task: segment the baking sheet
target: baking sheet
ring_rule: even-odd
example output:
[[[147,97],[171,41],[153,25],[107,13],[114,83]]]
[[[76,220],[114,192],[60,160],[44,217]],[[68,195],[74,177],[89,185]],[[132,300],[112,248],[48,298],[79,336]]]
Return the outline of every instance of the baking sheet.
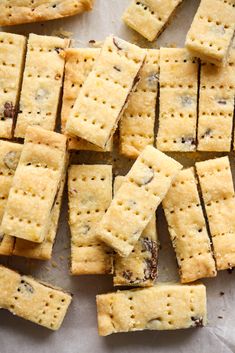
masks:
[[[235,315],[235,281],[234,274],[223,271],[214,279],[202,280],[207,285],[208,299],[209,325],[205,328],[192,329],[170,332],[163,332],[149,331],[114,335],[104,338],[98,336],[97,329],[95,295],[113,290],[112,276],[96,276],[70,277],[69,272],[70,241],[67,220],[67,199],[65,194],[63,210],[60,219],[60,225],[54,250],[52,261],[46,262],[29,260],[18,258],[8,258],[0,257],[0,262],[71,291],[75,296],[61,329],[55,333],[16,317],[4,310],[0,311],[0,353],[31,353],[51,353],[55,352],[64,353],[105,353],[109,352],[126,353],[146,352],[171,353],[176,351],[180,353],[196,352],[230,353],[235,351],[234,319]],[[72,31],[76,46],[82,47],[87,46],[90,39],[103,40],[105,36],[113,33],[143,46],[147,44],[143,39],[134,32],[123,25],[120,19],[123,12],[130,0],[96,0],[94,11],[83,15],[63,20],[7,28],[3,30],[19,33],[53,34],[55,30],[62,28],[67,31]],[[165,46],[183,46],[186,35],[200,0],[185,0],[171,24],[152,46],[160,45]],[[175,256],[170,242],[165,220],[161,209],[158,209],[158,224],[161,247],[159,265],[159,281],[175,280],[177,276]],[[72,158],[75,163],[109,163],[113,162],[115,174],[126,174],[132,162],[119,156],[115,151],[113,156],[94,153],[77,153]],[[195,160],[211,158],[215,154],[195,154],[193,158],[189,153],[185,155],[171,154],[186,166],[193,165]],[[234,154],[230,154],[233,165]],[[224,291],[224,295],[219,294]]]

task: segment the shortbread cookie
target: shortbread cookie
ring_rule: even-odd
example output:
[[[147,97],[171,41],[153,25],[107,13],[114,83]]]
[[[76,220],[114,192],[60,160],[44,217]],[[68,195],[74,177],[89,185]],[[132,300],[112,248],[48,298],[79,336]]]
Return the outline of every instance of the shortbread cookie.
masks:
[[[2,222],[2,230],[5,234],[10,235],[39,243],[43,241],[49,229],[51,211],[54,205],[61,180],[66,157],[66,139],[63,135],[53,132],[47,131],[38,127],[28,127],[25,138],[25,142],[11,188]]]
[[[228,60],[228,65],[224,67],[218,67],[213,64],[207,63],[202,63],[201,68],[200,91],[198,129],[198,151],[230,151],[231,144],[234,108],[235,88],[235,47],[230,50],[230,56]]]
[[[118,122],[126,106],[129,95],[135,87],[139,78],[139,72],[142,67],[146,55],[146,51],[134,45],[113,36],[109,36],[105,41],[100,54],[92,70],[80,91],[79,95],[75,103],[67,122],[66,129],[67,133],[80,137],[94,144],[103,149],[105,149],[108,143],[116,130]]]
[[[72,48],[66,50],[66,55],[65,76],[64,80],[63,101],[62,107],[61,118],[62,132],[65,133],[65,128],[67,120],[73,108],[75,102],[86,79],[91,71],[98,56],[100,52],[100,49],[86,48],[82,48],[76,49]],[[68,150],[83,150],[100,151],[104,151],[96,146],[78,137],[67,136],[68,138]],[[112,142],[113,141],[109,142],[105,151],[110,152],[112,149]]]
[[[50,222],[49,229],[45,237],[45,240],[41,243],[35,243],[27,240],[16,238],[15,244],[14,246],[13,255],[29,258],[37,259],[42,260],[47,260],[51,259],[53,247],[57,231],[60,213],[65,182],[66,176],[67,162],[65,166],[62,179],[61,178],[61,183],[57,194],[54,205],[51,211],[50,218]]]
[[[39,21],[46,21],[75,15],[92,9],[92,7],[94,0],[38,0],[34,1],[24,0],[1,0],[0,7],[0,26],[6,26]]]
[[[198,64],[197,60],[190,56],[186,49],[182,48],[160,48],[160,91],[159,114],[159,126],[157,138],[157,149],[164,151],[172,151],[187,152],[196,150],[196,133],[197,111]]]
[[[123,21],[130,27],[139,33],[144,37],[150,41],[152,41],[158,36],[159,36],[166,26],[170,18],[183,0],[132,0],[131,4],[123,14]]]
[[[8,310],[15,315],[50,329],[53,330],[58,330],[63,322],[64,318],[72,299],[71,295],[65,292],[60,289],[54,288],[51,285],[37,281],[31,277],[22,275],[3,266],[0,266],[0,307]]]
[[[190,29],[187,35],[186,42],[186,46],[192,53],[194,55],[204,60],[220,66],[226,64],[230,45],[234,34],[235,26],[235,4],[234,0],[201,0],[201,2]]]
[[[130,97],[127,108],[124,113],[120,123],[120,153],[131,158],[137,158],[139,155],[147,145],[153,145],[154,141],[154,129],[156,101],[158,90],[159,59],[159,50],[148,49],[145,63],[140,73],[140,80],[135,90]]]
[[[56,121],[58,107],[63,79],[65,59],[65,50],[69,44],[69,40],[56,37],[46,36],[39,36],[34,34],[30,34],[28,44],[25,68],[23,78],[22,89],[20,99],[19,111],[14,136],[24,138],[28,126],[38,125],[47,130],[54,130]]]
[[[105,242],[116,250],[123,257],[130,255],[130,254],[143,231],[152,218],[157,208],[169,189],[173,180],[182,167],[179,163],[151,146],[147,146],[138,158],[127,175],[125,180],[113,199],[111,204],[100,223],[97,233],[101,240]]]
[[[114,286],[138,286],[145,287],[152,286],[157,276],[158,248],[158,241],[156,225],[156,216],[154,215],[149,223],[143,231],[143,232],[129,256],[124,258],[116,254],[114,258]],[[114,189],[115,193],[117,192],[125,178],[125,177],[119,176],[115,178]]]
[[[8,33],[0,32],[0,138],[4,138],[11,139],[13,132],[13,126],[15,122],[16,114],[18,108],[18,104],[23,67],[26,47],[26,40],[25,36]]]
[[[101,219],[112,200],[112,166],[108,165],[72,165],[69,171],[68,183],[69,201],[69,221],[71,233],[71,272],[73,275],[96,274],[101,274],[112,273],[113,269],[112,265],[113,261],[112,250],[109,248],[97,238],[96,231],[98,225]]]
[[[162,283],[150,288],[120,291],[113,293],[97,295],[96,299],[97,301],[98,327],[99,335],[106,336],[113,333],[146,330],[171,330],[195,327],[203,327],[207,322],[206,293],[206,287],[202,284],[190,285],[186,285]]]
[[[0,255],[11,255],[13,250],[14,244],[14,238],[3,234],[5,233],[2,230],[1,224],[3,216],[6,206],[10,189],[12,185],[13,179],[20,157],[23,145],[18,144],[0,140],[0,200]]]
[[[163,206],[166,217],[168,223],[169,231],[173,246],[175,250],[179,269],[180,278],[182,283],[192,282],[198,279],[206,277],[212,277],[216,276],[215,262],[212,253],[210,241],[208,234],[200,200],[193,168],[189,168],[180,172],[175,179],[163,202]]]
[[[203,197],[213,245],[217,269],[220,270],[231,268],[235,266],[235,219],[233,214],[235,209],[235,199],[233,181],[228,156],[211,160],[196,163],[196,167]]]

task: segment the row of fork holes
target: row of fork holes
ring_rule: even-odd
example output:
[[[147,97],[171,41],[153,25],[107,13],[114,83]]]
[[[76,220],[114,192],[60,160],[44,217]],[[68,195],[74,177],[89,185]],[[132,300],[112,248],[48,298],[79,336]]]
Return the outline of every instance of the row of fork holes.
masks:
[[[193,64],[197,64],[198,63],[196,59],[186,60],[188,59],[176,59],[168,58],[163,61],[166,63],[173,63],[171,62],[178,63],[189,63],[189,62]]]
[[[121,51],[123,52],[125,57],[127,57],[125,58],[134,62],[134,63],[139,64],[141,62],[140,59],[134,58],[133,59],[128,57],[128,53],[124,52],[126,51]],[[108,50],[109,53],[113,53],[114,52],[112,47],[109,47]]]
[[[200,20],[206,20],[208,23],[212,23],[218,26],[223,26],[225,30],[226,29],[229,29],[231,26],[228,24],[224,24],[220,21],[216,20],[214,20],[210,17],[205,17],[201,15],[199,17]]]
[[[230,167],[226,166],[228,167],[222,168],[217,168],[210,173],[199,173],[199,177],[202,178],[204,178],[206,176],[211,176],[215,174],[216,173],[220,173],[224,171],[230,170]]]
[[[42,200],[45,200],[45,196],[41,196],[35,193],[32,193],[24,191],[20,193],[22,194],[20,195],[27,196],[30,194],[30,196],[34,198],[34,197],[38,197]],[[14,192],[16,194],[18,194],[19,190],[17,189],[15,189]]]
[[[73,182],[80,181],[84,181],[84,182],[92,180],[90,181],[105,181],[106,179],[106,177],[104,176],[96,177],[98,176],[86,177],[88,176],[83,176],[79,178],[73,178],[72,180]]]
[[[19,223],[26,222],[28,224],[30,224],[35,223],[35,222],[28,219],[19,218],[17,217],[11,216],[9,217],[11,221],[18,219]],[[36,227],[38,228],[42,226],[41,225],[40,223],[36,223]]]
[[[144,222],[147,218],[146,216],[142,216],[140,212],[138,211],[133,210],[130,206],[126,206],[123,205],[125,204],[121,201],[117,201],[117,205],[121,207],[123,207],[124,206],[124,210],[127,211],[132,211],[134,215],[135,214],[137,216],[143,217],[142,218]]]
[[[207,45],[212,48],[212,47],[217,47],[216,49],[218,50],[216,51],[220,51],[224,48],[221,47],[218,47],[216,43],[209,42],[209,43],[205,41],[201,40],[197,40],[195,37],[191,36],[190,38],[192,42],[196,41],[200,43],[202,45],[206,44]]]
[[[234,86],[230,85],[227,87],[226,87],[223,85],[216,86],[214,85],[209,86],[203,85],[202,84],[201,89],[205,90],[203,89],[214,89],[219,88],[217,89],[222,89],[227,88],[225,89],[233,90],[234,88]]]
[[[175,84],[161,84],[160,86],[161,90],[163,88],[176,88],[193,89],[194,87],[194,85],[190,84],[189,85],[177,84],[179,85]]]
[[[52,145],[49,143],[45,142],[41,143],[40,141],[34,141],[29,139],[27,142],[28,143],[36,144],[40,145],[44,145],[51,148],[59,149],[60,148],[56,145]]]

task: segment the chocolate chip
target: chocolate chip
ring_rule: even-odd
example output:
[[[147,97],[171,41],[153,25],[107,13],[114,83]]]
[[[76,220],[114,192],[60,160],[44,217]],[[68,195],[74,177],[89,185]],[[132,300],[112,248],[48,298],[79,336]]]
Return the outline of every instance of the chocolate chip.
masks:
[[[146,259],[145,258],[146,267],[144,271],[145,276],[145,280],[152,279],[150,280],[154,280],[157,276],[157,257],[158,249],[156,241],[154,241],[146,237],[142,239],[142,243],[144,250],[148,251],[150,254],[150,258]]]
[[[3,114],[5,119],[6,118],[14,119],[15,115],[15,108],[13,104],[11,103],[13,102],[6,102],[4,105],[4,109]]]
[[[12,170],[16,170],[19,160],[20,156],[20,152],[12,151],[10,151],[4,156],[3,161],[6,167]]]
[[[221,291],[220,294],[220,296],[224,296],[225,293]]]
[[[85,235],[88,234],[89,230],[90,232],[91,227],[87,224],[86,224],[82,226],[81,233]]]
[[[121,69],[119,67],[115,66],[112,67],[116,70],[116,71],[121,72]]]
[[[113,41],[114,45],[116,46],[118,50],[122,50],[122,46],[121,48],[120,44],[116,38],[114,36]]]
[[[89,44],[95,44],[97,42],[94,40],[89,40]]]
[[[150,85],[154,85],[152,84],[156,85],[159,80],[159,75],[157,73],[153,73],[151,74],[147,77],[148,84],[149,83]]]
[[[148,184],[153,180],[154,176],[154,170],[152,169],[148,169],[150,168],[146,169],[144,172],[144,173],[143,177],[142,175],[140,179],[141,185],[146,185]]]
[[[129,270],[125,270],[125,272],[124,270],[122,274],[123,276],[126,280],[130,281],[133,274],[134,273]]]
[[[29,293],[32,294],[34,293],[34,289],[31,284],[30,284],[26,281],[25,280],[21,280],[20,284],[17,290],[19,291],[17,292],[21,292],[23,293],[25,292],[29,294]]]
[[[50,93],[46,90],[44,89],[38,89],[36,93],[35,98],[37,101],[42,101],[47,98],[48,98],[49,94]]]
[[[188,106],[192,105],[193,101],[193,100],[191,96],[182,96],[181,99],[181,104],[184,106]]]
[[[62,50],[63,52],[63,48],[57,47],[55,47],[55,50],[59,55]]]
[[[196,141],[194,137],[188,136],[184,137],[181,138],[181,143],[191,145],[191,146],[196,145]]]
[[[203,324],[203,318],[201,317],[196,317],[192,316],[191,319],[193,322],[193,323],[191,327],[201,327],[205,326]]]
[[[223,316],[218,316],[219,319],[223,319]]]
[[[221,99],[217,101],[219,103],[217,104],[226,105],[227,103],[227,101],[225,99]]]
[[[211,135],[212,134],[212,130],[211,129],[207,129],[203,135],[201,137],[202,139],[206,137]]]
[[[0,245],[4,237],[4,233],[0,233]]]

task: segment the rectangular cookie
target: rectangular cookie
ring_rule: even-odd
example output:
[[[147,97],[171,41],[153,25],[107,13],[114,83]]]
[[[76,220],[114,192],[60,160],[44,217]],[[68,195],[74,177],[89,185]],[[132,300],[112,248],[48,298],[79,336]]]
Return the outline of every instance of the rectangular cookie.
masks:
[[[146,51],[117,37],[109,36],[105,41],[91,73],[88,76],[81,90],[66,124],[66,130],[68,134],[80,137],[94,144],[103,149],[105,149],[116,129],[119,121],[128,101],[128,97],[137,84],[139,77],[139,72],[142,67],[146,55]]]
[[[206,222],[204,217],[200,200],[193,168],[189,168],[182,171],[178,174],[166,196],[163,201],[163,207],[168,224],[169,231],[172,243],[176,254],[180,277],[182,283],[192,282],[205,277],[212,277],[216,276],[216,269],[211,247],[210,241],[206,226]]]
[[[54,205],[58,189],[60,185],[66,158],[66,136],[57,133],[45,130],[39,127],[28,127],[23,148],[18,166],[16,170],[2,222],[2,231],[6,234],[38,243],[43,242],[47,233],[49,228],[51,211]]]
[[[230,165],[228,157],[219,158],[196,163],[196,168],[199,180],[205,207],[212,240],[217,268],[218,270],[222,270],[234,267],[235,265],[235,219],[234,215],[235,209],[235,199],[234,188]]]
[[[198,78],[198,62],[183,48],[160,48],[160,89],[159,112],[159,125],[157,137],[157,149],[164,151],[191,152],[196,150],[196,135],[197,113],[197,100]]]
[[[35,243],[24,239],[16,238],[14,247],[13,251],[13,255],[29,258],[41,260],[47,260],[51,259],[52,255],[53,247],[55,241],[58,225],[60,214],[61,207],[62,203],[62,199],[64,188],[66,176],[67,163],[66,162],[59,190],[55,199],[55,202],[50,215],[50,223],[48,231],[45,237],[45,240],[41,243]]]
[[[117,254],[114,257],[114,276],[113,278],[114,286],[138,286],[145,287],[152,286],[157,276],[158,248],[158,241],[156,225],[156,215],[154,215],[149,223],[143,231],[141,235],[134,248],[128,257],[122,257]],[[114,183],[114,192],[116,193],[125,179],[125,177],[117,176]]]
[[[16,137],[24,138],[28,126],[36,125],[48,130],[54,130],[55,126],[63,79],[65,60],[65,50],[69,45],[69,40],[50,36],[41,36],[33,34],[30,34],[28,42],[26,60],[19,106],[19,113],[17,119],[14,135]]]
[[[57,288],[55,288],[48,284],[36,280],[31,277],[22,275],[5,267],[0,265],[0,308],[9,310],[12,314],[40,325],[52,330],[57,330],[60,328],[72,299],[71,295]]]
[[[26,45],[26,37],[20,35],[2,32],[0,32],[0,104],[0,138],[12,139],[13,129],[15,121],[19,98],[22,74],[23,74],[23,68],[25,55]]]
[[[97,304],[98,326],[99,336],[105,336],[119,332],[125,332],[147,330],[171,330],[195,327],[201,327],[207,324],[206,292],[206,287],[202,284],[186,285],[162,283],[152,287],[139,289],[120,291],[113,293],[97,295],[96,298]]]
[[[12,255],[14,244],[14,238],[10,236],[5,235],[2,229],[2,225],[1,225],[7,202],[9,193],[12,185],[13,179],[20,157],[23,145],[6,141],[0,140],[0,255]]]
[[[186,38],[186,48],[191,51],[192,55],[196,56],[202,59],[202,60],[210,62],[220,66],[226,64],[229,51],[235,28],[235,4],[234,0],[201,0],[201,2]]]
[[[159,57],[159,50],[153,49],[149,49],[147,53],[146,59],[143,67],[140,72],[140,80],[135,90],[129,98],[128,106],[124,112],[120,122],[120,153],[131,158],[137,158],[146,146],[154,144],[154,128],[156,108],[156,100],[158,92]]]
[[[119,255],[124,257],[129,256],[141,234],[152,218],[158,206],[161,202],[170,187],[173,180],[183,166],[177,162],[151,146],[147,146],[138,158],[127,175],[125,180],[115,195],[110,206],[101,221],[97,233],[101,240],[113,248]]]
[[[125,23],[130,27],[139,33],[148,40],[152,41],[161,34],[161,33],[166,27],[168,22],[178,6],[180,5],[183,0],[139,0],[133,0],[129,6],[124,13],[122,18]]]
[[[98,225],[106,210],[110,205],[112,198],[112,165],[74,165],[70,167],[68,179],[69,207],[69,221],[71,233],[71,273],[74,275],[97,274],[103,274],[112,273],[113,269],[113,258],[111,249],[109,248],[97,238],[96,231]]]
[[[73,108],[74,104],[87,77],[92,70],[95,62],[100,53],[100,49],[92,48],[80,48],[78,49],[70,48],[66,50],[66,54],[65,75],[64,80],[63,99],[61,115],[61,122],[62,132],[66,134],[65,132],[65,128],[67,120]],[[104,151],[93,144],[90,143],[85,140],[78,137],[74,137],[67,135],[68,141],[68,150],[83,150],[100,151]],[[112,141],[110,141],[107,146],[105,151],[110,152],[112,149]]]
[[[75,15],[92,9],[94,0],[38,0],[34,1],[26,0],[1,0],[0,7],[0,26],[7,26],[25,23],[42,21],[46,21]]]

